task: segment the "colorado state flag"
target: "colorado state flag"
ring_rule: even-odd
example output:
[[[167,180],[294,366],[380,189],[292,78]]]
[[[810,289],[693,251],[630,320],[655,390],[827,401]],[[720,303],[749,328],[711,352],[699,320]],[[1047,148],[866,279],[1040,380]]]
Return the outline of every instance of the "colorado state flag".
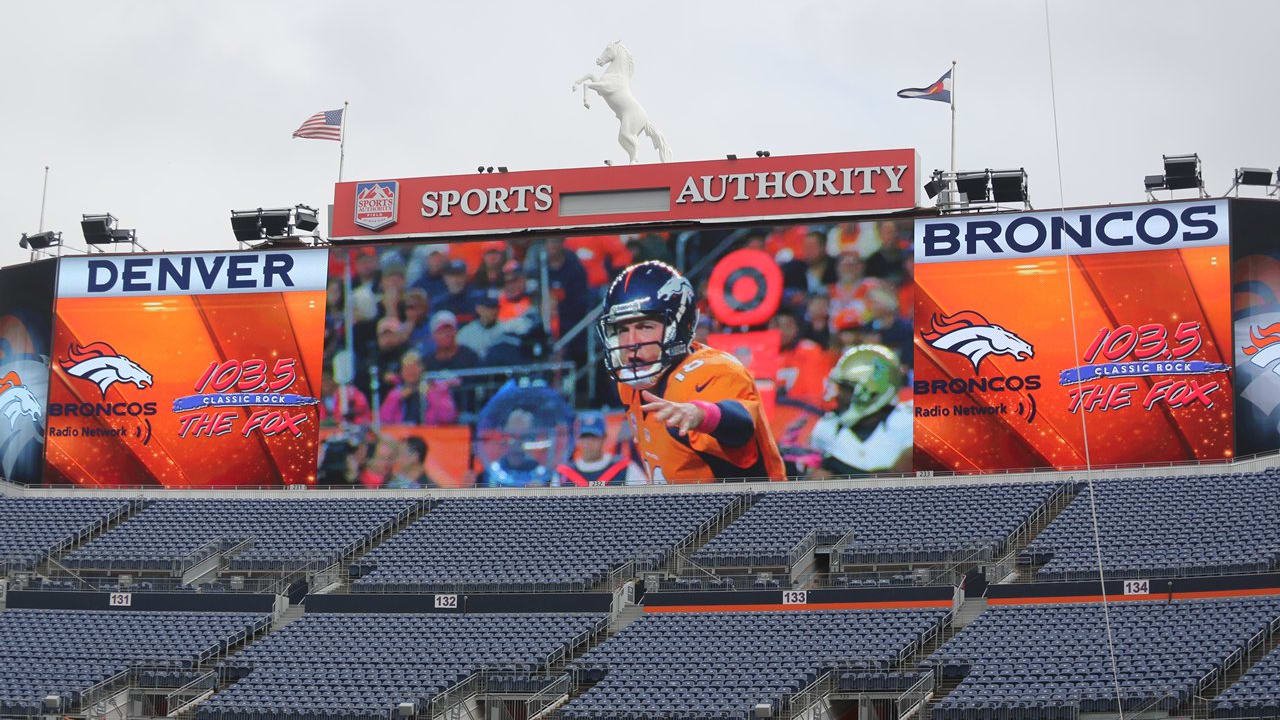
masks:
[[[936,82],[925,88],[908,88],[898,91],[897,96],[901,98],[934,100],[949,103],[951,103],[952,71],[948,70],[944,75],[939,78]]]

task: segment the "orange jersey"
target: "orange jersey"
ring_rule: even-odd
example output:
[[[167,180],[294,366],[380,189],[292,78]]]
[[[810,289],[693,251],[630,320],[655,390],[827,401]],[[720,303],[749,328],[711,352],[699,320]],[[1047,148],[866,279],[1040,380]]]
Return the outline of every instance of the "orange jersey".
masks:
[[[765,414],[754,380],[748,370],[732,355],[694,342],[690,354],[649,392],[673,402],[689,402],[697,400],[713,403],[729,400],[736,400],[752,418],[755,436],[740,447],[723,447],[710,433],[692,431],[684,438],[669,430],[665,423],[643,412],[642,392],[620,382],[618,389],[633,429],[636,447],[651,482],[676,484],[710,482],[720,479],[751,477],[766,477],[772,480],[785,480],[785,467]]]
[[[789,349],[780,349],[778,355],[778,367],[775,380],[785,393],[785,397],[807,403],[818,408],[825,408],[826,378],[834,363],[834,358],[815,342],[807,339],[802,339]]]

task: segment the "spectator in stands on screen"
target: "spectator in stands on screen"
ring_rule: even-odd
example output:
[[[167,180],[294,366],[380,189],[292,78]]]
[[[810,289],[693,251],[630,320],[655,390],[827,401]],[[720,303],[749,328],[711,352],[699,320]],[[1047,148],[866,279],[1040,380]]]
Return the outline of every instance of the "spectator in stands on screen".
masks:
[[[633,257],[633,263],[637,264],[649,260],[658,260],[670,264],[674,263],[674,258],[667,243],[667,239],[664,235],[653,233],[629,236],[626,240],[627,247]]]
[[[898,312],[898,298],[891,286],[887,283],[871,290],[868,294],[868,305],[869,317],[864,326],[862,342],[883,344],[894,351],[903,365],[908,368],[912,366],[912,355],[913,331],[909,320],[902,318]]]
[[[859,314],[851,310],[846,310],[833,316],[832,323],[834,334],[830,348],[834,352],[841,353],[846,349],[862,342],[861,332],[862,324]]]
[[[552,475],[551,469],[542,465],[530,450],[542,450],[545,436],[550,431],[536,427],[533,413],[521,408],[514,408],[504,422],[502,431],[506,449],[502,456],[484,469],[477,481],[477,485],[483,487],[520,487],[549,485]]]
[[[471,349],[480,357],[484,358],[491,348],[507,331],[504,324],[497,323],[498,311],[498,299],[487,295],[477,294],[474,307],[476,318],[459,329],[457,337],[458,343]]]
[[[457,342],[458,324],[456,315],[446,310],[433,313],[430,323],[432,335],[435,345],[435,352],[426,359],[427,369],[433,372],[448,370],[459,370],[479,367],[479,356],[469,348],[461,345]]]
[[[380,281],[379,259],[376,252],[373,248],[368,248],[353,252],[354,258],[354,267],[353,288],[367,288],[372,292],[376,292]]]
[[[367,396],[353,385],[338,386],[331,373],[326,370],[322,375],[322,381],[319,414],[319,423],[367,424],[373,420]]]
[[[713,322],[708,314],[700,314],[695,329],[694,340],[699,343],[706,344],[713,329]]]
[[[448,257],[444,251],[436,249],[427,256],[427,267],[425,272],[417,281],[414,286],[423,289],[429,297],[436,297],[448,291],[443,278],[445,265],[448,261]]]
[[[906,253],[903,259],[902,272],[902,279],[898,288],[898,315],[910,325],[914,315],[914,256],[910,253]]]
[[[775,380],[779,395],[818,408],[822,407],[826,392],[824,378],[832,363],[832,359],[822,346],[811,340],[802,337],[800,321],[795,312],[789,308],[783,307],[778,310],[770,324],[779,331],[778,369]]]
[[[461,260],[452,260],[444,266],[443,275],[446,291],[442,294],[432,298],[431,303],[435,310],[446,310],[454,314],[460,325],[464,325],[472,321],[476,317],[475,306],[475,300],[477,293],[468,287],[466,264]]]
[[[379,436],[375,441],[373,449],[361,470],[359,477],[359,481],[362,486],[371,489],[381,488],[390,479],[396,456],[398,452],[398,442],[393,438],[385,436]]]
[[[434,348],[428,321],[431,311],[431,303],[426,294],[421,288],[409,288],[405,293],[404,302],[404,317],[409,335],[409,345],[416,348],[425,355],[430,353]]]
[[[576,455],[568,462],[559,464],[555,469],[556,473],[551,482],[552,486],[598,486],[626,484],[630,461],[628,457],[615,456],[604,451],[606,428],[604,418],[598,411],[589,411],[578,414],[577,422]]]
[[[624,268],[632,264],[632,255],[618,234],[604,236],[572,237],[565,240],[565,246],[579,258],[586,272],[588,286],[594,289],[602,287],[610,281]]]
[[[801,244],[799,257],[783,265],[784,283],[787,288],[799,290],[809,293],[825,288],[836,281],[836,266],[826,251],[826,235],[819,231],[810,231],[804,237]]]
[[[409,333],[404,323],[394,317],[384,317],[377,322],[376,346],[377,351],[374,359],[378,368],[379,376],[384,388],[390,383],[395,381],[399,369],[401,357],[407,348]]]
[[[504,254],[502,248],[492,247],[485,250],[483,254],[481,263],[472,279],[472,285],[477,289],[495,295],[500,292],[504,281],[503,274]]]
[[[423,363],[419,351],[410,349],[402,355],[397,382],[388,393],[379,411],[379,419],[385,424],[438,425],[452,423],[457,419],[457,410],[448,384],[443,382],[432,383],[423,379]]]
[[[406,286],[405,281],[405,266],[398,256],[392,254],[383,264],[380,286],[380,316],[404,319],[403,303]]]
[[[559,332],[567,332],[576,326],[585,316],[588,310],[588,292],[586,271],[576,255],[566,250],[565,240],[559,236],[546,239],[546,267],[550,293],[554,299],[558,320]],[[570,345],[570,354],[580,362],[585,361],[587,332],[581,332]]]
[[[428,445],[422,437],[410,436],[403,439],[400,443],[399,451],[394,464],[392,477],[383,487],[387,489],[411,489],[434,488],[440,486],[426,473],[425,462],[428,452]]]
[[[884,281],[864,276],[862,259],[854,252],[850,251],[841,254],[836,265],[837,280],[827,289],[830,296],[830,310],[833,317],[848,312],[854,313],[859,323],[863,323],[870,319],[870,310],[868,302],[868,294],[874,289],[886,286]]]
[[[831,337],[831,327],[830,302],[824,288],[808,297],[805,310],[802,334],[825,349],[830,349]]]
[[[506,322],[524,315],[534,307],[533,299],[528,292],[528,283],[524,268],[515,260],[508,260],[503,269],[504,275],[503,289],[499,297],[498,322]]]

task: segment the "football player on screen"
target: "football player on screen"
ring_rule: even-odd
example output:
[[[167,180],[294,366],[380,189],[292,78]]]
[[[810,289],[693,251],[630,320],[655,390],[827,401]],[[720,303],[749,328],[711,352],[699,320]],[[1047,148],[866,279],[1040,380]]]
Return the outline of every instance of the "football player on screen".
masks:
[[[913,412],[909,403],[897,403],[898,395],[903,386],[905,373],[892,350],[880,345],[864,344],[850,347],[841,356],[828,375],[828,401],[835,401],[836,407],[816,423],[812,432],[812,445],[823,454],[821,466],[810,473],[815,477],[883,472],[905,472],[911,469],[913,440]]]
[[[649,479],[653,484],[711,482],[717,479],[744,478],[785,479],[785,467],[765,416],[752,376],[734,356],[693,341],[698,314],[693,287],[677,270],[659,261],[646,261],[627,268],[609,285],[597,327],[604,349],[605,367],[615,381],[634,433],[634,441]]]

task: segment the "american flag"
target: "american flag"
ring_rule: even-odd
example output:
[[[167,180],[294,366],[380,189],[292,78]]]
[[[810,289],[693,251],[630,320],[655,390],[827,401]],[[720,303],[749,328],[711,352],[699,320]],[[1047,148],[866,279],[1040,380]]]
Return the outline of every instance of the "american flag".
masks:
[[[318,112],[310,117],[293,133],[292,137],[297,138],[332,140],[337,141],[341,140],[343,109]]]

